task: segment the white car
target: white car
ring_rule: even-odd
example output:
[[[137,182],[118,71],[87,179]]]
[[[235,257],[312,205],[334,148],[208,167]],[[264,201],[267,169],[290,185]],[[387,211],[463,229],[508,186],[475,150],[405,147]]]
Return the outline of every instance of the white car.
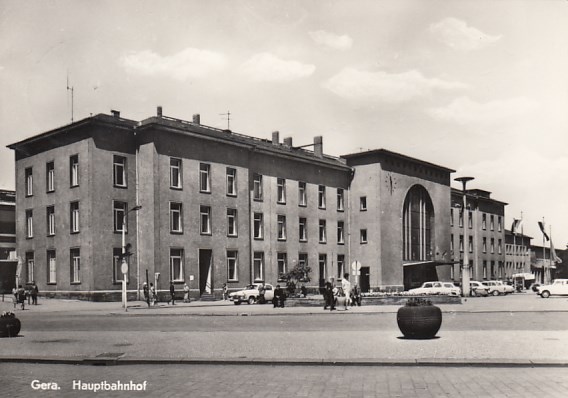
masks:
[[[420,288],[415,288],[408,291],[410,294],[423,295],[448,295],[457,296],[461,295],[461,290],[452,283],[448,282],[433,281],[431,282],[424,282]]]
[[[235,292],[229,294],[229,298],[235,305],[239,305],[243,302],[247,302],[248,304],[252,304],[256,302],[259,298],[259,288],[263,283],[255,283],[250,285],[249,285],[242,290]],[[273,285],[269,284],[264,284],[265,292],[264,294],[265,302],[271,302],[274,297],[274,289]]]
[[[470,287],[471,295],[474,296],[482,296],[484,297],[489,295],[489,291],[490,289],[488,286],[481,282],[477,281],[470,281]]]
[[[556,279],[552,284],[548,285],[542,285],[537,287],[537,293],[543,298],[547,298],[553,295],[568,295],[568,279]]]
[[[507,294],[512,293],[514,292],[514,288],[512,286],[505,284],[501,281],[485,281],[484,284],[489,287],[489,294],[492,295],[497,296],[503,294],[503,295]]]

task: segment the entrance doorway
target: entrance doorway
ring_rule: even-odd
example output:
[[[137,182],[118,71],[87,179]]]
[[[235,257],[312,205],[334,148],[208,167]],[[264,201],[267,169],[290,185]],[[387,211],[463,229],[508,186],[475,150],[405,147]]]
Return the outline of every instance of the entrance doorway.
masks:
[[[369,292],[370,288],[370,267],[361,267],[360,272],[360,286],[361,292]]]
[[[212,250],[208,249],[199,249],[199,285],[200,295],[212,293],[213,281],[212,258]]]

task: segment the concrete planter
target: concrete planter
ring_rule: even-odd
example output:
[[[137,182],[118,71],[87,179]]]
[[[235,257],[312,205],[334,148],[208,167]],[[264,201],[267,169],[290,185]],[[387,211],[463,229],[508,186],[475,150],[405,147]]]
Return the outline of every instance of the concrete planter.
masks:
[[[442,314],[439,307],[432,305],[417,305],[415,306],[408,306],[400,307],[397,313],[397,323],[400,330],[406,338],[413,339],[429,339],[434,338],[441,326],[442,322]]]
[[[20,331],[21,327],[21,323],[19,319],[14,317],[15,318],[0,318],[0,337],[16,337]]]

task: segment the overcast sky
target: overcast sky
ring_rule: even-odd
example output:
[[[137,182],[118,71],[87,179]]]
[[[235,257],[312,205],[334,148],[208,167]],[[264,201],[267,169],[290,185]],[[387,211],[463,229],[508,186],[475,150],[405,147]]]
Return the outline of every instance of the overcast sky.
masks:
[[[14,189],[14,155],[4,146],[71,122],[71,103],[66,81],[74,88],[74,120],[117,109],[123,117],[139,120],[155,115],[157,105],[162,105],[166,116],[190,120],[194,113],[201,113],[201,123],[226,129],[227,121],[221,114],[230,111],[232,131],[270,139],[271,132],[279,129],[281,137],[292,136],[296,145],[311,143],[314,135],[323,135],[325,153],[337,156],[362,150],[384,148],[457,170],[454,176],[475,176],[469,187],[492,191],[492,197],[510,204],[506,207],[506,227],[523,212],[525,232],[535,238],[532,243],[543,244],[537,222],[544,217],[557,248],[566,248],[568,233],[568,0],[469,1],[308,1],[10,1],[0,0],[0,188]]]

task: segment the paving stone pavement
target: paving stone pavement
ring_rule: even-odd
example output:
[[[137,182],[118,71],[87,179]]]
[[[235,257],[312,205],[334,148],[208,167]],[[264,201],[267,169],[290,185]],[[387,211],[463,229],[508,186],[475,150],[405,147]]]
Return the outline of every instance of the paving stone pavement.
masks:
[[[112,397],[207,397],[255,398],[332,397],[362,398],[379,397],[429,398],[444,397],[530,398],[534,397],[563,398],[568,397],[568,368],[443,367],[325,366],[250,366],[228,365],[145,365],[95,366],[50,364],[18,364],[0,363],[0,397],[78,397],[89,396]],[[96,393],[90,391],[72,390],[73,380],[80,380],[84,383],[117,382],[147,383],[146,391],[100,391]],[[34,390],[31,386],[33,380],[57,383],[61,390],[55,391]]]

